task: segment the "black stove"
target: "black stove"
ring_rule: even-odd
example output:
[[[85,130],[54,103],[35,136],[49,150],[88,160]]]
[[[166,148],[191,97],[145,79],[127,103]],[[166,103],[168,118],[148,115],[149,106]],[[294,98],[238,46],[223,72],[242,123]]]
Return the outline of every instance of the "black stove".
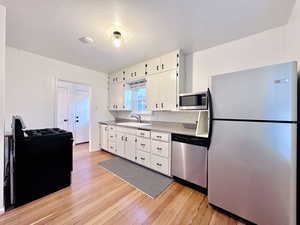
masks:
[[[70,186],[71,182],[71,174],[73,167],[73,138],[72,133],[58,128],[51,128],[30,130],[26,130],[23,122],[21,118],[16,116],[17,117],[13,117],[12,128],[12,145],[10,149],[12,157],[10,157],[11,161],[10,171],[12,182],[6,182],[12,184],[10,188],[10,197],[6,196],[5,202],[11,202],[13,207],[17,207],[24,204],[64,188]]]

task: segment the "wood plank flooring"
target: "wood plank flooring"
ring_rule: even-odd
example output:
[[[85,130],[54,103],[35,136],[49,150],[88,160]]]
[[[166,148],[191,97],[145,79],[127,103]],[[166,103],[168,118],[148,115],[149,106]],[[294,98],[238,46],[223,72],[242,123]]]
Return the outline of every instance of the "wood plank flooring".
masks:
[[[69,187],[8,212],[0,216],[0,224],[11,225],[30,225],[52,224],[62,225],[81,224],[98,225],[102,224],[111,225],[150,225],[154,224],[171,225],[243,225],[243,223],[225,215],[210,206],[205,195],[181,184],[174,182],[156,199],[152,199],[111,174],[96,164],[99,162],[111,158],[111,154],[104,152],[97,152],[89,153],[87,144],[79,145],[74,148],[74,165],[72,185]]]

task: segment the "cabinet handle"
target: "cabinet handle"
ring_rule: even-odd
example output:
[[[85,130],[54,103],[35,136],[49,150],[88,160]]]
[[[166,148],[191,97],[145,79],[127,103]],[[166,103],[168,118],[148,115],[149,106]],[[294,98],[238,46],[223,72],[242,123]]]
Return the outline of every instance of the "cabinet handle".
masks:
[[[136,77],[136,72],[134,72],[134,73]]]
[[[128,137],[125,137],[125,141],[127,142],[128,141]]]
[[[164,64],[162,64],[162,71],[164,68]]]
[[[141,142],[141,146],[144,147],[145,145],[146,144],[142,144]]]
[[[156,104],[156,108],[158,108],[158,104]]]
[[[121,138],[122,142],[124,140],[124,136],[122,136]]]
[[[156,138],[160,138],[161,140],[162,136],[156,136]]]
[[[141,137],[142,136],[146,135],[144,133],[140,133]]]
[[[157,150],[162,150],[162,148],[161,147],[157,147]]]
[[[161,105],[162,109],[164,106],[164,104],[162,102]]]
[[[64,122],[68,122],[68,119],[64,119]]]
[[[162,166],[162,164],[158,163],[155,164],[158,166]]]
[[[139,158],[142,160],[145,160],[145,158],[143,157]]]
[[[115,136],[110,136],[110,138],[113,138]]]
[[[159,66],[157,64],[157,72],[159,70]]]

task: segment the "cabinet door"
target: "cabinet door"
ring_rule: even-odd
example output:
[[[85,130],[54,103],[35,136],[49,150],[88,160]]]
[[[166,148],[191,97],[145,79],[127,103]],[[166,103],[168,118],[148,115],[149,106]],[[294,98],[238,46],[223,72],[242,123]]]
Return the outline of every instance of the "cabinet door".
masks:
[[[124,97],[125,85],[122,81],[122,83],[118,83],[116,86],[115,94],[116,98],[116,106],[117,110],[124,110],[125,108],[124,101]]]
[[[135,78],[137,79],[141,79],[145,77],[146,68],[145,65],[147,64],[143,63],[140,63],[136,65],[135,68]]]
[[[160,110],[160,99],[159,101],[160,93],[160,75],[152,75],[147,78],[147,84],[146,82],[147,92],[147,109],[154,111]],[[169,89],[164,89],[166,90],[162,92],[167,92],[165,91]]]
[[[161,59],[161,70],[164,71],[175,69],[177,68],[179,53],[179,51],[176,51],[169,53],[162,56]]]
[[[114,83],[112,83],[111,85],[110,83],[109,94],[110,99],[109,108],[111,110],[116,110],[117,101],[116,103],[117,95],[117,91],[118,85]]]
[[[169,111],[174,110],[176,110],[177,98],[177,79],[176,70],[169,70],[160,74],[160,80],[159,85],[160,90],[166,90],[160,96],[160,109],[163,110]]]
[[[116,72],[116,82],[122,82],[126,80],[125,75],[125,69],[123,69]]]
[[[100,148],[106,150],[108,150],[108,126],[106,125],[100,125]]]
[[[127,68],[127,80],[134,80],[135,78],[135,73],[136,75],[135,68],[137,66],[134,65],[132,66],[131,66]]]
[[[123,157],[124,156],[125,144],[125,135],[123,133],[117,132],[116,137],[116,143],[115,154],[116,154]]]
[[[160,57],[156,58],[154,58],[150,60],[147,61],[146,64],[147,65],[146,68],[147,75],[149,75],[160,72]]]
[[[126,135],[125,140],[125,157],[130,160],[133,161],[137,160],[136,159],[136,137],[133,135]]]

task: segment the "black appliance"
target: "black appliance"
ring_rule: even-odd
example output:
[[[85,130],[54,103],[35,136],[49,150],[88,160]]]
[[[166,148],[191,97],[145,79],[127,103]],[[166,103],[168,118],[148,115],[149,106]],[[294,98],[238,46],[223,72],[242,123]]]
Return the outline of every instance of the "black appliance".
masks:
[[[9,145],[6,148],[7,161],[8,159],[10,163],[5,163],[6,167],[5,174],[6,181],[4,182],[6,186],[4,196],[5,205],[6,209],[17,207],[34,200],[71,185],[71,174],[73,167],[73,138],[72,133],[57,128],[33,130],[24,130],[25,126],[21,118],[14,115],[12,123],[12,141],[6,141]]]

